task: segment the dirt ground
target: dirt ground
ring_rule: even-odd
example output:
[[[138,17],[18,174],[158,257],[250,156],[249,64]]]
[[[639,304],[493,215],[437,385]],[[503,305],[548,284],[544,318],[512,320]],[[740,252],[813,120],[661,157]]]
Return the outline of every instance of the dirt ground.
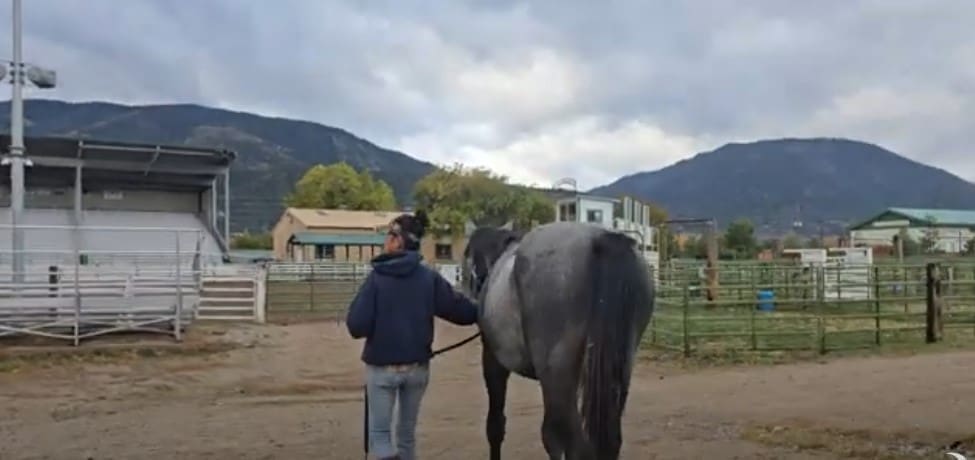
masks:
[[[284,326],[235,326],[227,331],[198,328],[184,348],[192,349],[204,343],[233,343],[235,350],[148,357],[146,351],[119,357],[56,359],[26,358],[0,365],[0,459],[363,459],[360,344],[348,338],[343,326],[330,322]],[[957,351],[901,357],[844,358],[815,363],[687,370],[653,359],[642,360],[635,375],[624,430],[624,459],[711,459],[944,458],[944,446],[959,442],[969,448],[975,413],[967,403],[975,399],[975,352]],[[436,359],[418,430],[421,459],[486,458],[487,446],[484,434],[486,395],[480,376],[478,344],[471,344]],[[506,456],[515,459],[544,458],[540,438],[541,404],[537,383],[514,377],[509,392]],[[440,326],[436,345],[446,345],[466,336],[472,330]]]

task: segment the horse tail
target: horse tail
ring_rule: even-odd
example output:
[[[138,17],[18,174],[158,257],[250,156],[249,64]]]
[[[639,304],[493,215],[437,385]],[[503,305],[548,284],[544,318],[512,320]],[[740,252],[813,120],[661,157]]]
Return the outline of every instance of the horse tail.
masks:
[[[641,302],[648,302],[640,289],[648,280],[640,278],[645,275],[634,247],[634,240],[621,233],[608,231],[598,236],[593,243],[593,264],[592,268],[593,288],[583,385],[582,415],[584,428],[599,459],[617,459],[622,441],[621,421],[627,398],[632,362],[631,350],[635,312]]]

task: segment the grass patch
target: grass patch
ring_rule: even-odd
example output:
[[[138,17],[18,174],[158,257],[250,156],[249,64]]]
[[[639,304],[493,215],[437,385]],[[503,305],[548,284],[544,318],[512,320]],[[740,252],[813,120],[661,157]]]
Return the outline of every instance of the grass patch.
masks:
[[[812,451],[829,454],[837,458],[895,460],[909,460],[939,458],[945,458],[946,451],[971,452],[975,446],[972,435],[961,439],[955,439],[942,435],[930,433],[925,434],[907,433],[884,433],[867,430],[846,430],[829,427],[774,425],[750,425],[742,431],[741,438],[756,443],[799,451]]]
[[[910,342],[891,343],[879,347],[833,350],[823,354],[813,350],[760,351],[730,348],[717,348],[696,352],[685,358],[682,352],[677,350],[669,350],[651,346],[645,340],[638,358],[642,361],[672,366],[682,369],[694,370],[699,369],[740,366],[763,366],[815,362],[824,363],[837,359],[863,357],[903,357],[927,354],[975,349],[975,339],[966,334],[961,338],[947,339],[942,342],[924,345],[923,340],[916,343]]]
[[[240,343],[219,340],[217,341],[173,343],[141,344],[102,344],[73,347],[64,346],[17,348],[0,351],[0,373],[17,373],[29,369],[61,367],[71,365],[100,364],[118,364],[149,359],[184,357],[198,357],[222,353],[242,347]]]
[[[644,337],[644,346],[682,353],[686,350],[692,355],[719,356],[750,360],[755,358],[738,358],[745,354],[760,354],[763,360],[791,360],[796,356],[814,355],[889,347],[930,348],[925,342],[925,320],[924,305],[915,303],[906,306],[901,302],[875,302],[825,303],[815,307],[799,308],[787,304],[775,311],[757,311],[753,305],[723,305],[709,308],[699,304],[682,305],[671,298],[661,302]],[[943,316],[944,340],[967,346],[975,345],[975,302],[955,301]]]

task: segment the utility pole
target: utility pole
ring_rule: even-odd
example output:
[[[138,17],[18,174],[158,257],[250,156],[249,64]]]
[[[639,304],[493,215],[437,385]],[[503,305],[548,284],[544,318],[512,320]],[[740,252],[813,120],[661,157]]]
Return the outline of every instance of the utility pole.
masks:
[[[21,0],[12,0],[13,59],[11,72],[12,84],[11,113],[10,177],[11,181],[11,204],[13,279],[14,284],[18,285],[23,282],[24,276],[23,229],[19,227],[21,223],[24,203],[24,153],[23,126],[23,108],[22,91],[25,73],[22,55],[22,35]]]
[[[4,157],[3,164],[10,164],[11,199],[12,261],[13,281],[16,289],[23,280],[25,273],[25,262],[23,230],[23,215],[25,190],[24,181],[24,167],[30,165],[30,161],[25,157],[24,130],[23,89],[28,80],[40,89],[47,89],[56,87],[56,72],[24,63],[22,53],[22,0],[12,0],[12,26],[13,60],[9,63],[12,87],[10,124],[11,142],[8,155]],[[0,72],[1,80],[4,72]]]

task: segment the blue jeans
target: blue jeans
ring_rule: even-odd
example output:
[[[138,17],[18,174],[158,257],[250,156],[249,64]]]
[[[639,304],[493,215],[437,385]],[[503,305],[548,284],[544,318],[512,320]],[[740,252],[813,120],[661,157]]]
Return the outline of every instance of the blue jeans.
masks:
[[[415,431],[421,402],[429,381],[429,363],[410,366],[395,367],[367,366],[366,374],[369,422],[369,450],[372,455],[380,459],[399,455],[402,460],[415,460]],[[398,419],[396,425],[396,441],[395,448],[391,438],[394,407],[398,401]]]

